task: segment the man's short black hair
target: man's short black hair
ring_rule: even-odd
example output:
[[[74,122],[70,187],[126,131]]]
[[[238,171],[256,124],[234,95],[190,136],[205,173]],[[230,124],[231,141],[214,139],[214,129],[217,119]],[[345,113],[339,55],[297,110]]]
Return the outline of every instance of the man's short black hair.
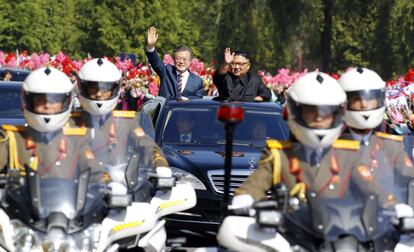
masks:
[[[241,50],[235,50],[237,51],[233,51],[235,57],[236,56],[238,55],[244,57],[250,61],[250,56],[248,52]]]
[[[194,57],[193,56],[192,49],[190,47],[182,45],[181,45],[177,47],[176,47],[173,52],[174,56],[177,52],[184,51],[188,51],[190,54],[190,58]]]

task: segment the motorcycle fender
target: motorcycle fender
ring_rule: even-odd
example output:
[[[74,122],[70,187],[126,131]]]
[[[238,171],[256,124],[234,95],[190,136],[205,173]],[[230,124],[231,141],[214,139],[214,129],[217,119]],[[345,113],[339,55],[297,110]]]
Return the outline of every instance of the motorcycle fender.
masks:
[[[103,220],[98,251],[102,251],[110,245],[118,240],[129,237],[134,236],[150,231],[154,227],[156,222],[155,208],[148,203],[144,203],[134,202],[129,206],[125,209],[112,209],[109,213],[107,217]]]
[[[196,194],[194,189],[191,185],[187,184],[178,184],[167,191],[158,191],[152,199],[151,203],[156,209],[157,218],[168,215],[169,214],[178,212],[192,208],[196,205]]]
[[[0,210],[0,225],[1,229],[0,236],[2,236],[4,242],[5,243],[1,245],[3,246],[9,251],[15,251],[15,248],[13,240],[14,229],[10,222],[10,219],[8,215],[1,209]]]
[[[285,238],[273,229],[265,228],[260,228],[256,223],[255,218],[238,216],[227,216],[224,220],[219,230],[217,239],[220,244],[230,249],[233,249],[237,251],[241,251],[262,252],[271,251],[290,252],[291,250],[290,245]]]
[[[143,237],[139,240],[138,246],[144,248],[146,252],[147,251],[164,251],[167,237],[166,235],[166,231],[164,226],[165,224],[165,220],[162,220],[148,233]]]

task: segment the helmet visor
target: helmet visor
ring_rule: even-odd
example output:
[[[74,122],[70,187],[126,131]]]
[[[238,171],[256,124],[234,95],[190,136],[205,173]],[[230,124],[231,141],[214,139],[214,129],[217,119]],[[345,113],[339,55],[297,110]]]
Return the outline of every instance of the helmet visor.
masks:
[[[79,83],[79,90],[82,96],[92,100],[109,100],[114,98],[118,96],[119,90],[119,82],[104,82],[86,81],[82,81],[82,79]]]
[[[291,114],[288,115],[299,124],[307,128],[314,129],[330,129],[338,127],[343,122],[344,108],[342,105],[311,105],[298,103],[289,98],[288,107],[289,105]]]
[[[362,90],[346,92],[347,98],[347,110],[356,111],[364,111],[375,110],[384,106],[385,98],[385,90],[383,89],[375,89],[371,90]]]
[[[29,111],[33,113],[39,114],[50,115],[59,114],[66,111],[70,108],[72,97],[72,92],[64,93],[41,93],[23,92],[23,100],[25,108]]]

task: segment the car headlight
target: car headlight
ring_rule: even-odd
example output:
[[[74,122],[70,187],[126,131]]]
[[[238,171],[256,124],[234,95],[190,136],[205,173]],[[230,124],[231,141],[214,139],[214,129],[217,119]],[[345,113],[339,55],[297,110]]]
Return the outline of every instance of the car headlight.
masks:
[[[194,189],[199,190],[206,190],[206,188],[204,184],[196,177],[190,173],[181,169],[173,167],[171,167],[172,173],[175,178],[177,183],[187,183],[191,185]]]

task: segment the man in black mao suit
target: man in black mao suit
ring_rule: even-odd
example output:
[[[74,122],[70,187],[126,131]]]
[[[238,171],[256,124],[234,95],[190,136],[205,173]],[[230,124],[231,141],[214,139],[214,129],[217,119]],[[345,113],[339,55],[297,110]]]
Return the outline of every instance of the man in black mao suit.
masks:
[[[237,51],[231,52],[230,48],[226,48],[224,54],[224,61],[216,72],[213,78],[213,81],[218,90],[219,94],[218,100],[241,101],[251,102],[258,101],[269,101],[271,97],[270,89],[265,86],[260,77],[249,72],[251,64],[249,54],[243,51]]]
[[[159,92],[159,96],[172,99],[181,99],[185,100],[187,99],[202,98],[204,91],[203,83],[202,79],[188,70],[191,63],[192,56],[192,52],[191,48],[184,46],[180,46],[174,50],[174,65],[167,64],[165,65],[160,59],[154,46],[158,38],[158,35],[155,27],[150,27],[148,30],[147,39],[147,43],[145,52],[151,66],[159,76],[161,80]]]

